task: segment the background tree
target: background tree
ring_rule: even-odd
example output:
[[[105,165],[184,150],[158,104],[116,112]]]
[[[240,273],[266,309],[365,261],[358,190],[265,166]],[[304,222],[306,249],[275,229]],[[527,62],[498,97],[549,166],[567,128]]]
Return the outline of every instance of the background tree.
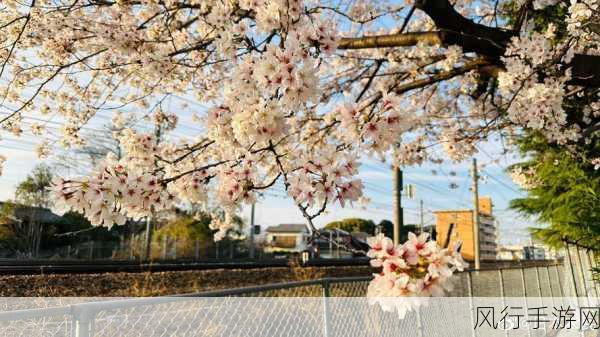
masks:
[[[244,224],[241,218],[235,220],[238,225],[236,228],[230,230],[217,247],[214,237],[214,226],[210,225],[214,221],[213,215],[201,210],[193,210],[193,206],[191,211],[177,209],[158,220],[157,226],[152,236],[154,248],[153,259],[162,258],[163,249],[175,250],[178,257],[195,257],[197,253],[199,257],[235,257],[239,254],[243,254],[247,249],[243,230]],[[218,248],[225,251],[222,253],[215,253]]]
[[[49,194],[49,190],[53,178],[53,174],[51,168],[44,164],[38,164],[26,178],[17,185],[15,192],[15,200],[19,203],[24,205],[47,208],[53,204]]]
[[[373,235],[375,231],[375,224],[372,220],[368,220],[359,218],[349,218],[338,221],[331,222],[324,227],[327,229],[340,229],[345,231],[349,233],[358,232],[364,232]]]
[[[209,227],[211,220],[210,214],[200,213],[195,216],[184,214],[179,215],[156,230],[153,235],[153,239],[155,246],[161,247],[165,241],[169,240],[174,241],[179,256],[185,256],[190,257],[195,256],[196,242],[200,245],[201,252],[205,257],[208,252],[214,251],[213,231]],[[160,258],[160,249],[154,249],[154,258]]]
[[[22,221],[15,216],[15,211],[16,205],[11,202],[4,202],[0,210],[0,255],[4,257],[10,257],[15,252],[27,252],[30,247],[29,243],[30,239],[27,227],[23,225]]]
[[[44,234],[41,247],[47,251],[51,256],[56,255],[61,255],[64,257],[66,249],[72,249],[66,254],[71,258],[88,259],[90,255],[90,247],[92,250],[92,258],[96,259],[109,258],[122,258],[125,256],[113,256],[113,252],[119,252],[119,249],[124,249],[128,251],[128,247],[120,245],[125,236],[133,231],[141,232],[141,226],[138,228],[131,225],[120,227],[114,227],[110,229],[103,227],[94,227],[90,223],[82,214],[73,212],[67,212],[61,216],[58,220],[48,225]]]
[[[44,229],[43,223],[40,217],[42,210],[49,208],[52,204],[49,191],[53,177],[50,167],[44,164],[38,164],[32,171],[25,180],[18,184],[15,191],[15,201],[20,205],[29,206],[30,212],[31,213],[28,219],[28,242],[30,249],[30,254],[36,258],[39,253],[41,240]]]

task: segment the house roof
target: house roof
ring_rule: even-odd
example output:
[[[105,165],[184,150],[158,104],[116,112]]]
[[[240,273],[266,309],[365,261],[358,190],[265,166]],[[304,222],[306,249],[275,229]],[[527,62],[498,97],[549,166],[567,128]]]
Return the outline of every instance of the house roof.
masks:
[[[50,223],[59,221],[63,218],[58,215],[53,213],[50,209],[39,207],[28,206],[16,204],[14,210],[14,220],[18,219],[22,221],[28,221],[34,214],[37,221],[46,222]],[[0,202],[0,208],[7,202]]]
[[[276,226],[271,226],[266,229],[267,232],[274,233],[274,232],[279,233],[297,233],[308,232],[308,227],[304,224],[280,224]]]

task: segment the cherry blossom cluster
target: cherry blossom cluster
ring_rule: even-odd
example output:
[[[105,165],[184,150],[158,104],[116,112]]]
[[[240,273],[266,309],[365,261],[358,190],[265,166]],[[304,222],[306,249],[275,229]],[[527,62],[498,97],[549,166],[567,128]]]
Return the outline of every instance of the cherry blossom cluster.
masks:
[[[374,116],[369,114],[369,110],[356,104],[346,103],[338,106],[331,118],[340,122],[340,127],[345,131],[344,138],[347,142],[352,142],[358,139],[361,140],[360,147],[383,158],[396,144],[398,140],[398,135],[405,134],[417,125],[418,119],[413,110],[409,109],[403,106],[401,98],[395,95],[382,92],[382,109],[379,114]]]
[[[256,197],[252,189],[254,187],[252,180],[256,173],[256,169],[254,163],[250,161],[246,161],[243,165],[231,168],[222,169],[218,174],[220,182],[217,194],[219,200],[225,207],[235,205],[244,202],[248,204],[254,203],[256,201]]]
[[[566,20],[568,25],[567,28],[570,35],[577,37],[583,38],[589,42],[593,42],[595,36],[596,42],[598,33],[594,31],[594,29],[590,23],[597,22],[600,15],[600,3],[596,0],[572,0],[568,9],[569,15]]]
[[[298,204],[306,204],[310,207],[316,206],[321,207],[326,204],[337,202],[342,206],[359,200],[362,195],[362,191],[363,187],[362,182],[354,177],[358,172],[358,164],[356,156],[349,154],[339,154],[334,147],[329,147],[315,153],[303,153],[298,157],[303,158],[303,163],[300,168],[289,175],[289,194]]]
[[[516,166],[507,172],[515,184],[516,184],[520,187],[525,190],[530,190],[538,186],[538,182],[536,180],[535,176],[536,172],[534,167],[524,168],[520,166]]]
[[[565,109],[565,102],[573,93],[578,91],[576,87],[567,85],[571,75],[570,69],[564,66],[570,62],[576,53],[584,53],[590,55],[600,55],[599,33],[589,28],[591,23],[600,19],[599,4],[598,0],[582,1],[572,0],[568,10],[569,14],[566,18],[568,38],[558,38],[557,33],[557,24],[549,23],[543,32],[534,28],[534,22],[529,22],[518,37],[513,38],[503,59],[505,70],[498,75],[499,92],[507,99],[505,105],[510,120],[520,127],[540,132],[552,142],[564,144],[580,140],[584,135],[583,129],[595,123],[590,117],[588,112],[583,119],[583,125],[569,123]],[[548,6],[565,6],[554,1],[535,1],[533,6],[538,10]],[[584,107],[588,111],[593,110],[596,115],[596,110]],[[595,101],[591,105],[595,106],[599,103]]]
[[[564,143],[570,140],[575,140],[580,136],[578,131],[567,127],[567,115],[563,107],[563,100],[565,93],[565,83],[569,77],[547,78],[543,81],[539,80],[538,72],[541,67],[548,67],[547,63],[556,57],[548,37],[540,33],[535,32],[531,33],[525,33],[521,36],[513,38],[512,44],[508,49],[505,59],[506,71],[500,73],[498,80],[501,93],[510,101],[507,108],[508,116],[512,122],[530,129],[537,130],[543,133],[552,141]]]
[[[385,298],[398,297],[409,297],[418,296],[422,297],[441,296],[451,287],[451,276],[457,271],[463,271],[467,265],[462,258],[460,253],[440,248],[434,240],[428,241],[428,233],[423,233],[418,236],[413,233],[409,233],[407,241],[400,245],[396,245],[382,233],[368,239],[370,249],[366,255],[371,258],[371,263],[373,267],[381,268],[381,272],[375,275],[368,287],[367,297],[371,299],[371,303],[379,303],[386,309],[395,309],[388,307],[390,303]]]
[[[198,172],[194,172],[188,175],[186,175],[178,179],[169,186],[172,193],[176,195],[181,199],[194,203],[207,203],[208,195],[207,185],[210,179],[210,171],[207,169],[203,169]]]
[[[127,218],[136,219],[152,215],[154,211],[161,210],[171,206],[175,198],[160,186],[158,178],[149,174],[136,174],[117,163],[107,163],[101,166],[90,175],[79,179],[65,179],[59,178],[53,181],[51,191],[55,205],[55,209],[60,212],[73,211],[84,213],[90,221],[92,225],[110,227],[116,224],[121,226],[126,222]]]
[[[132,129],[127,128],[120,132],[118,138],[126,154],[125,161],[129,163],[132,166],[137,166],[144,167],[153,166],[156,159],[156,155],[158,151],[157,141],[154,135],[151,134],[139,133]]]
[[[6,161],[6,157],[2,155],[0,155],[0,175],[1,175],[4,169],[4,165]]]
[[[442,141],[442,145],[448,155],[454,160],[459,161],[466,157],[473,155],[476,151],[475,144],[468,139],[466,139],[461,130],[457,128],[452,129],[448,129],[441,135],[440,140]]]

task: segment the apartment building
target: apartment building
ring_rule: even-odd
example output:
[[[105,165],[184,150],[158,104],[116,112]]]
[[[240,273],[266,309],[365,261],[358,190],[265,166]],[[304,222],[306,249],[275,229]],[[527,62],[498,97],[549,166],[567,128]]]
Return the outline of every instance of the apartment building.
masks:
[[[474,248],[473,231],[474,221],[473,210],[467,209],[462,210],[443,210],[435,211],[436,221],[437,243],[442,246],[455,247],[458,242],[462,242],[461,253],[463,257],[466,261],[474,261]],[[493,214],[493,205],[491,197],[481,197],[479,200],[479,235],[480,257],[480,261],[492,261],[497,259],[497,243],[498,233],[495,218]]]

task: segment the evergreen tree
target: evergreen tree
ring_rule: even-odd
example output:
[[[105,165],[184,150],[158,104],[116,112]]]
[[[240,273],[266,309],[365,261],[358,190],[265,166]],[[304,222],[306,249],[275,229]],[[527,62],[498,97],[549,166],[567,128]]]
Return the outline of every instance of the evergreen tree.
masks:
[[[533,235],[554,247],[559,247],[565,242],[576,243],[582,246],[600,248],[600,171],[585,159],[598,157],[600,150],[597,138],[582,147],[583,151],[574,156],[562,147],[549,144],[537,135],[530,135],[519,140],[519,149],[530,159],[511,167],[522,172],[530,172],[526,186],[528,193],[526,197],[513,200],[510,207],[535,219],[548,226],[541,228],[532,228]]]

